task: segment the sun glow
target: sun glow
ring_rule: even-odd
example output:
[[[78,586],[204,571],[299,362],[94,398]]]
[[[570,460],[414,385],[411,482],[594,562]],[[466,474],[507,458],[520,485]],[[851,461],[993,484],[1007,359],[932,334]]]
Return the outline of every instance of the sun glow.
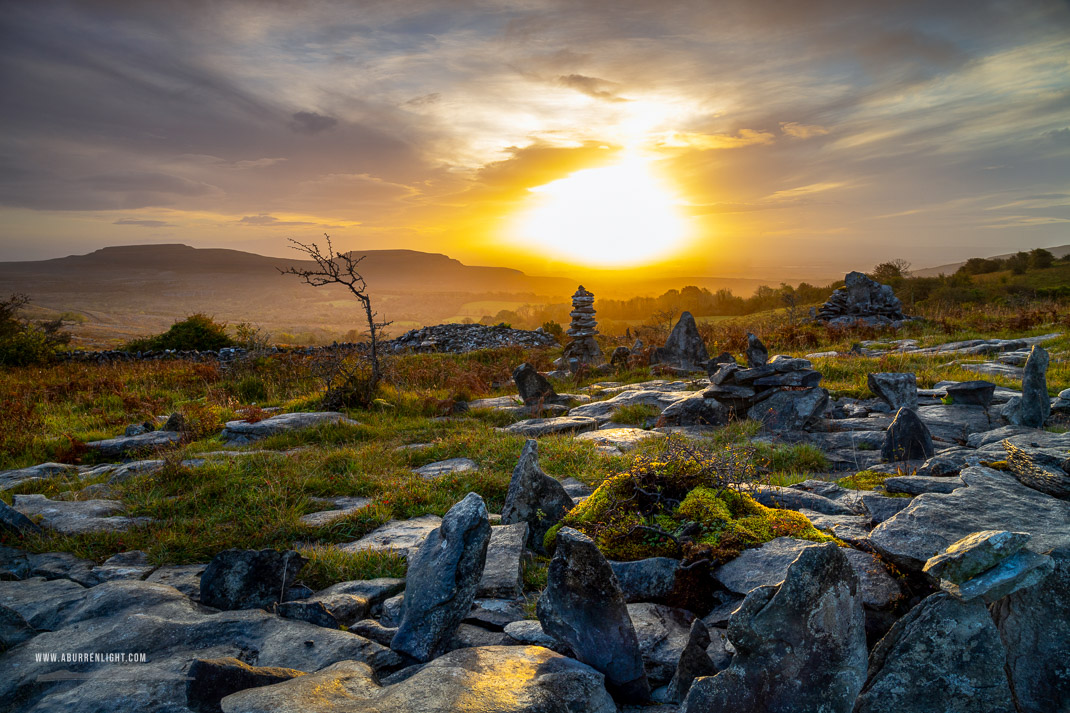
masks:
[[[561,179],[531,189],[533,206],[518,216],[514,234],[526,245],[551,252],[557,257],[585,264],[616,266],[632,265],[668,256],[682,248],[688,236],[687,223],[678,210],[678,200],[667,184],[657,173],[651,158],[638,154],[633,154],[610,166],[581,170]]]

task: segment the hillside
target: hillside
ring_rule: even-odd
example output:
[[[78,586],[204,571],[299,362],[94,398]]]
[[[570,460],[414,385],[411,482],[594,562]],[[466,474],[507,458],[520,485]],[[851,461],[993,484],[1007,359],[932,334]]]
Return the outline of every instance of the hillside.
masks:
[[[965,264],[965,261],[955,263],[951,263],[923,269],[913,270],[912,275],[920,277],[933,277],[943,274],[948,275],[952,274]],[[1070,245],[1063,245],[1047,248],[1056,258],[1060,258],[1070,255]],[[987,259],[1004,259],[1012,256],[1015,253],[1007,253],[993,256],[987,256]]]

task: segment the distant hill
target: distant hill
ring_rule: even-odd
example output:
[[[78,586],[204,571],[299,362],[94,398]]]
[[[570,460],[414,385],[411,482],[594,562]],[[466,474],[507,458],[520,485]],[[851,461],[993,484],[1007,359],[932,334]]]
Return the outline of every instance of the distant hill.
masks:
[[[312,261],[271,257],[230,249],[202,249],[179,244],[112,246],[89,253],[47,260],[0,263],[0,293],[28,293],[40,315],[71,312],[84,322],[73,329],[80,342],[94,346],[160,331],[177,319],[199,311],[231,323],[243,321],[261,325],[273,334],[342,334],[361,326],[363,319],[357,304],[343,287],[311,288],[295,276],[280,274],[279,269],[313,267]],[[513,268],[469,266],[445,255],[411,250],[367,250],[361,268],[381,317],[394,320],[393,334],[420,325],[435,324],[463,314],[475,317],[528,303],[564,303],[581,282],[601,296],[654,296],[689,285],[717,289],[728,288],[740,295],[750,295],[762,281],[754,279],[636,277],[610,271],[593,271],[588,279],[531,276]]]
[[[965,262],[965,261],[916,270],[912,270],[911,274],[915,276],[924,277],[933,277],[941,274],[950,275],[957,271]],[[1070,255],[1070,245],[1059,246],[1046,248],[1049,251],[1057,258],[1061,258]],[[1015,253],[1007,253],[993,256],[986,256],[986,259],[998,258],[1003,259],[1009,257]]]

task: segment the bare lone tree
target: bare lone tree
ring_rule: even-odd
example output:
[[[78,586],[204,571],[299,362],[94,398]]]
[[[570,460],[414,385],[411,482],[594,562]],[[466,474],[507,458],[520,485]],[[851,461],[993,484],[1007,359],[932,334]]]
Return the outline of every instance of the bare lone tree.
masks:
[[[296,275],[313,287],[318,287],[336,284],[345,286],[362,305],[366,318],[370,343],[367,355],[368,372],[362,375],[360,365],[354,366],[346,365],[343,356],[334,362],[334,367],[327,376],[327,392],[324,398],[324,404],[329,407],[360,405],[365,406],[373,399],[382,376],[382,366],[380,358],[380,343],[383,331],[391,322],[377,320],[365,279],[357,269],[366,256],[354,258],[352,254],[339,252],[334,249],[329,235],[325,233],[326,250],[322,250],[316,243],[303,243],[290,237],[291,247],[309,256],[315,263],[315,268],[303,269],[293,266],[286,269],[279,269],[280,273]],[[342,377],[340,386],[334,385],[338,376]]]

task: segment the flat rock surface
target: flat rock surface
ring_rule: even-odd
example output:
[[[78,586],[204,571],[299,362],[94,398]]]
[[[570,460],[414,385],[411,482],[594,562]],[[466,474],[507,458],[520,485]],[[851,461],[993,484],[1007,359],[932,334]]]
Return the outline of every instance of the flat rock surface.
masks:
[[[105,458],[119,458],[136,453],[170,447],[180,442],[182,438],[182,433],[170,431],[151,431],[143,434],[132,436],[124,436],[86,443],[87,447],[98,452]]]
[[[14,495],[14,508],[32,519],[38,520],[41,526],[65,535],[69,535],[102,532],[119,532],[151,522],[151,518],[143,517],[129,517],[121,515],[125,510],[121,502],[112,500],[59,501],[49,499],[42,495]]]
[[[431,531],[437,529],[441,523],[441,518],[434,515],[425,515],[420,517],[402,521],[396,520],[389,522],[354,542],[340,545],[339,549],[346,552],[356,552],[368,550],[375,551],[393,550],[407,558],[417,549]]]
[[[344,414],[337,412],[301,412],[281,414],[256,422],[237,420],[227,422],[221,436],[223,442],[231,444],[240,444],[253,442],[281,433],[301,430],[325,423],[343,423],[349,425],[360,425],[355,421],[347,418]]]
[[[0,471],[0,490],[8,490],[23,482],[47,478],[64,473],[77,473],[77,466],[48,462],[26,468]]]
[[[576,440],[593,442],[598,445],[612,447],[624,452],[632,450],[640,443],[650,439],[663,438],[667,436],[659,432],[633,428],[612,428],[586,432],[575,436]]]
[[[1041,552],[1070,543],[1070,504],[1024,486],[1008,474],[984,467],[972,467],[963,471],[961,477],[966,486],[947,494],[931,493],[918,496],[911,505],[874,529],[868,540],[877,551],[899,565],[917,571],[921,570],[926,561],[968,535],[985,530],[1003,530],[1028,533],[1033,536],[1026,548]]]
[[[312,527],[323,526],[344,518],[362,509],[373,501],[369,498],[351,497],[353,498],[335,498],[332,503],[335,507],[331,509],[310,513],[302,516],[298,519],[302,524]]]
[[[593,418],[600,422],[607,422],[611,420],[614,412],[620,407],[638,405],[648,405],[663,410],[677,401],[690,395],[689,392],[677,390],[632,389],[623,391],[605,401],[595,401],[575,407],[569,411],[569,417],[586,417]]]
[[[447,475],[464,472],[478,470],[478,464],[474,461],[468,458],[461,457],[430,463],[415,469],[413,471],[426,480],[432,480]]]
[[[563,416],[561,417],[528,419],[502,428],[504,432],[531,438],[560,433],[574,433],[595,430],[599,423],[593,418],[574,416]]]

